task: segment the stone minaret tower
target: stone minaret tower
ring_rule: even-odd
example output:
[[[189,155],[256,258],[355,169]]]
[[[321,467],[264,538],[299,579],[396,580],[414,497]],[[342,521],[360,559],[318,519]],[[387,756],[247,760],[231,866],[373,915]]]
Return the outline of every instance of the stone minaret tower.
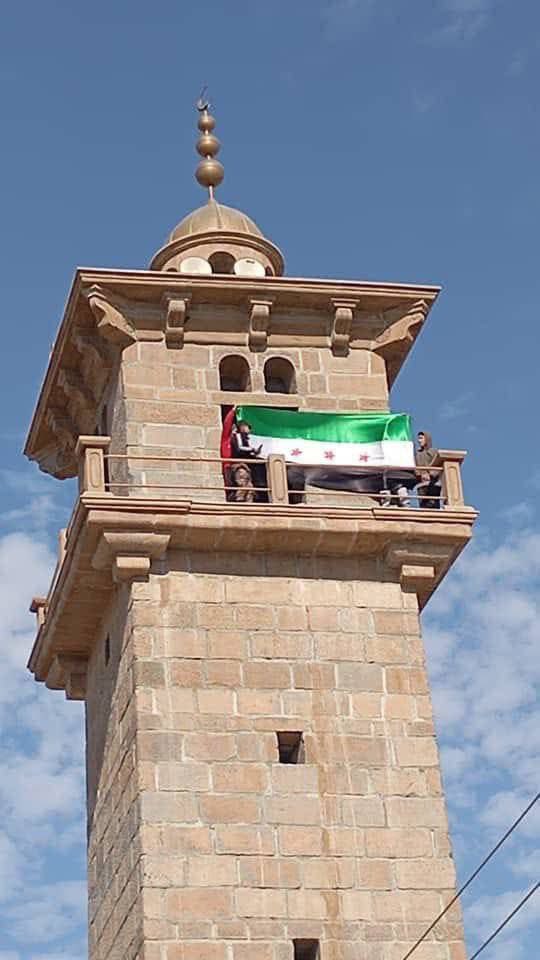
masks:
[[[39,681],[86,703],[90,960],[400,960],[454,892],[455,882],[418,614],[470,536],[475,512],[463,505],[459,452],[439,451],[445,501],[442,510],[380,507],[376,500],[307,490],[304,503],[289,504],[283,461],[277,458],[268,469],[269,502],[237,503],[225,499],[219,454],[223,412],[238,402],[319,411],[388,410],[388,393],[439,291],[435,287],[286,277],[282,255],[246,214],[217,203],[212,193],[223,177],[213,119],[201,103],[198,180],[211,192],[207,203],[181,221],[147,270],[77,270],[31,427],[25,453],[56,478],[79,476],[79,492],[68,528],[60,537],[59,562],[47,597],[33,600],[39,629],[28,667]],[[414,956],[418,960],[464,960],[460,913],[453,909]]]

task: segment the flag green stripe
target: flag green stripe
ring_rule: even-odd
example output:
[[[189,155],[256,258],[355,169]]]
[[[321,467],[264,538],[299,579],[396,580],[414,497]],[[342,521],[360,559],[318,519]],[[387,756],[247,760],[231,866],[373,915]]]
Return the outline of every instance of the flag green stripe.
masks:
[[[247,420],[251,425],[252,433],[260,437],[315,440],[331,443],[367,443],[385,440],[395,440],[412,441],[412,436],[410,415],[404,414],[380,413],[376,412],[332,414],[282,410],[283,409],[244,405],[237,408],[237,420]]]

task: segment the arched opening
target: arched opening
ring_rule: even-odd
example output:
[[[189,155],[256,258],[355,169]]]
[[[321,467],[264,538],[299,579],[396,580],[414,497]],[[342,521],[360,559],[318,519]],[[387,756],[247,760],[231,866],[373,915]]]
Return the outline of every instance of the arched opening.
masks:
[[[220,389],[226,391],[246,392],[251,390],[250,371],[248,363],[246,359],[239,355],[231,355],[222,358],[219,365]]]
[[[265,388],[266,392],[273,393],[280,393],[289,394],[296,393],[296,379],[294,366],[288,359],[281,357],[274,357],[267,360],[264,368]]]
[[[213,273],[220,274],[233,274],[234,270],[235,259],[231,254],[224,251],[217,251],[209,256],[208,260],[211,265]]]

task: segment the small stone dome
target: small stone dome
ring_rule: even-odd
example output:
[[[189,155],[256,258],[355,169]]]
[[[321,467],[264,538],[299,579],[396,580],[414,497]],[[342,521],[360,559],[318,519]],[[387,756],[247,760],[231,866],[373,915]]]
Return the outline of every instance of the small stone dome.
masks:
[[[279,276],[283,274],[284,264],[281,252],[271,241],[267,239],[254,221],[243,212],[219,203],[212,196],[206,204],[189,213],[173,230],[165,246],[154,255],[149,269],[184,272],[182,265],[184,261],[196,258],[206,259],[215,273],[232,273],[236,262],[242,260],[257,260],[268,275]],[[224,268],[224,254],[227,258],[228,268]],[[219,261],[220,266],[216,267],[212,257]]]
[[[210,199],[206,204],[198,208],[185,217],[175,228],[170,235],[170,242],[183,238],[213,231],[219,232],[223,231],[249,235],[259,237],[263,236],[262,232],[252,219],[243,212]]]

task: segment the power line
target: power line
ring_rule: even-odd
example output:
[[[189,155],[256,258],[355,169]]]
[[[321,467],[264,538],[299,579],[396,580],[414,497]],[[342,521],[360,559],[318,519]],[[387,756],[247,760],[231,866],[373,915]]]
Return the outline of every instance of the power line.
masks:
[[[512,833],[526,816],[540,798],[540,793],[538,793],[482,862],[479,866],[436,918],[412,947],[401,960],[407,960],[459,898]]]
[[[469,960],[475,960],[479,955],[496,937],[532,896],[540,887],[540,882],[537,882],[527,894],[499,926],[472,956]]]

